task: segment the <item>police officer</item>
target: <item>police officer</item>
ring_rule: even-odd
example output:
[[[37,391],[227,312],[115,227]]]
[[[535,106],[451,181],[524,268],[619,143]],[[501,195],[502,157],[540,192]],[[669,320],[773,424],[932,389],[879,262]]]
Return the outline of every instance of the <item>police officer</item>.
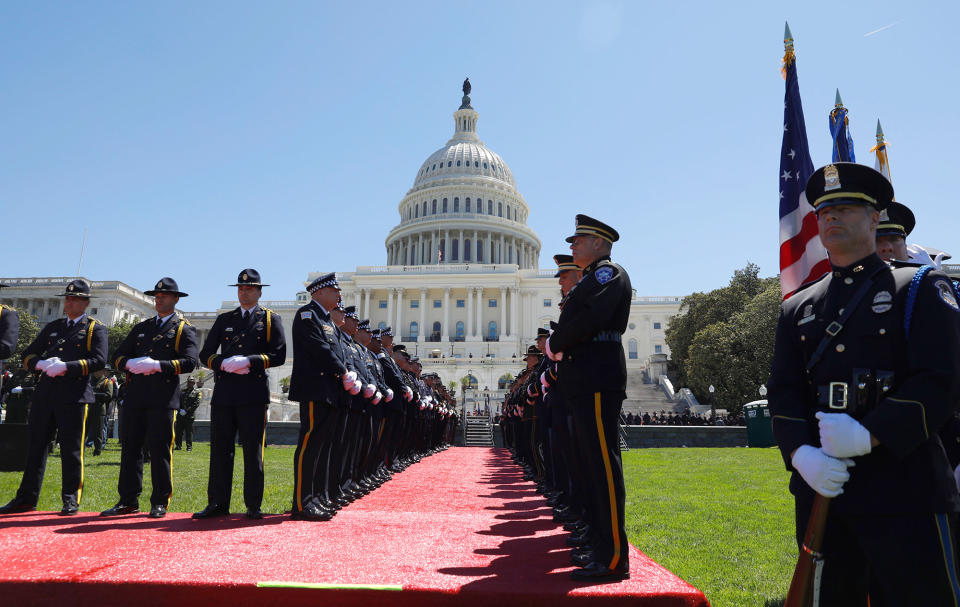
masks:
[[[0,304],[0,361],[5,360],[13,355],[17,347],[19,331],[19,319],[18,312],[12,307]],[[0,289],[8,286],[0,283]]]
[[[259,305],[263,284],[257,270],[248,268],[241,271],[235,284],[240,305],[232,311],[219,315],[206,338],[199,355],[201,362],[216,373],[216,381],[211,402],[211,449],[208,486],[208,505],[201,511],[194,514],[192,518],[201,519],[229,514],[235,449],[234,438],[239,433],[244,455],[244,497],[247,517],[254,519],[262,518],[261,506],[264,488],[263,452],[270,395],[267,369],[283,365],[286,357],[286,346],[280,315]]]
[[[61,493],[62,505],[61,515],[75,515],[78,511],[84,483],[83,466],[83,449],[85,441],[85,425],[89,404],[95,401],[90,375],[105,366],[107,353],[107,333],[103,324],[87,316],[86,312],[90,299],[90,285],[81,278],[67,283],[63,296],[66,317],[48,323],[24,352],[23,363],[26,370],[42,373],[34,392],[29,417],[29,432],[26,468],[15,498],[0,508],[0,514],[33,511],[36,507],[45,470],[48,440],[57,431],[61,448],[62,486]]]
[[[202,400],[202,394],[196,387],[196,381],[194,377],[189,377],[185,388],[180,395],[180,407],[176,413],[175,422],[175,450],[182,450],[182,443],[186,438],[187,447],[187,451],[192,451],[193,435],[193,427],[195,419],[195,414]]]
[[[101,455],[105,440],[104,424],[108,405],[113,398],[113,382],[105,369],[95,373],[94,392],[94,401],[89,408],[86,433],[88,437],[88,442],[92,438],[94,450],[92,455],[97,456]]]
[[[956,561],[950,534],[960,503],[953,477],[937,432],[954,409],[960,389],[960,308],[947,276],[934,270],[917,277],[916,268],[891,268],[877,255],[875,237],[881,213],[890,203],[894,193],[888,181],[872,168],[850,163],[835,163],[816,170],[806,185],[806,196],[816,210],[820,239],[829,254],[832,271],[793,294],[781,306],[768,391],[774,434],[791,477],[790,489],[795,498],[798,546],[802,546],[813,503],[831,497],[821,550],[820,603],[834,605],[946,605],[958,602]]]
[[[166,515],[173,488],[171,460],[174,435],[174,412],[180,408],[180,374],[188,374],[196,368],[198,348],[195,328],[177,313],[175,307],[180,298],[187,296],[172,278],[164,277],[157,282],[154,288],[143,293],[154,297],[157,316],[145,320],[134,326],[112,355],[113,366],[128,373],[123,405],[123,429],[120,471],[118,483],[119,500],[116,505],[102,512],[100,516],[113,516],[139,512],[139,499],[143,485],[143,446],[148,447],[151,464],[152,485],[150,518],[160,518]]]
[[[590,495],[592,519],[589,523],[589,536],[583,535],[577,545],[589,544],[593,549],[592,562],[572,573],[572,579],[586,581],[625,579],[629,577],[628,547],[624,516],[625,493],[618,437],[620,408],[625,397],[626,367],[621,338],[627,324],[631,298],[631,284],[626,271],[610,260],[612,246],[619,238],[618,232],[605,223],[582,214],[576,216],[576,230],[568,239],[574,263],[583,270],[583,277],[567,296],[555,330],[546,343],[547,356],[558,362],[558,374],[563,382],[566,405],[573,415],[584,474],[595,481]]]
[[[319,456],[325,444],[330,445],[336,426],[333,422],[336,408],[341,406],[344,392],[355,388],[358,374],[347,369],[338,336],[338,330],[331,319],[330,312],[340,300],[340,288],[334,272],[315,279],[307,288],[312,297],[310,303],[298,309],[292,325],[293,361],[289,398],[300,403],[300,430],[294,458],[294,486],[292,518],[322,522],[331,519],[334,513],[314,498],[325,490],[325,486],[314,479],[325,479],[326,472],[316,470],[319,465],[325,463]]]

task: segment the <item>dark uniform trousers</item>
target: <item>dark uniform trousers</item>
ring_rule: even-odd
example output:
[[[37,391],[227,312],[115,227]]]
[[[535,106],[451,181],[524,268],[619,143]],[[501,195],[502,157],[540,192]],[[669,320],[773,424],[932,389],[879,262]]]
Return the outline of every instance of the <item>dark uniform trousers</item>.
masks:
[[[89,374],[103,368],[106,360],[107,334],[102,323],[86,318],[69,328],[66,319],[57,319],[47,324],[24,352],[24,367],[35,372],[38,361],[57,355],[67,364],[66,374],[58,377],[41,376],[34,393],[28,420],[29,426],[29,438],[26,469],[16,496],[22,501],[36,505],[44,475],[49,443],[58,433],[61,447],[62,485],[61,493],[64,505],[78,505],[82,496],[83,481],[83,451],[89,403],[93,402],[94,396]]]
[[[831,499],[822,549],[821,605],[868,605],[872,607],[891,605],[956,605],[960,595],[952,533],[960,503],[952,472],[937,431],[955,410],[960,387],[960,312],[946,277],[937,273],[916,281],[914,269],[890,269],[874,254],[848,267],[839,268],[800,290],[782,303],[768,388],[773,430],[791,478],[790,488],[795,497],[798,548],[802,543],[815,494],[792,465],[792,453],[802,445],[819,446],[817,411],[845,411],[859,421],[879,442],[868,454],[857,456],[841,495]],[[830,325],[852,304],[852,314],[819,359],[814,356]],[[865,294],[858,305],[850,303],[858,289]],[[916,288],[914,302],[910,302],[910,289]],[[832,388],[842,384],[842,394]]]
[[[217,379],[210,408],[211,448],[208,487],[208,503],[230,509],[235,453],[234,438],[239,434],[244,460],[244,501],[247,509],[259,509],[262,503],[264,488],[263,452],[270,395],[266,369],[284,364],[286,355],[286,343],[280,316],[267,309],[258,307],[244,319],[240,307],[232,311],[219,315],[206,339],[199,355],[202,363],[214,371]],[[222,362],[232,356],[244,356],[250,361],[249,374],[239,375],[225,372],[221,368]]]
[[[112,356],[115,368],[124,370],[129,359],[148,355],[160,363],[160,372],[150,375],[128,374],[125,390],[121,431],[122,450],[118,490],[122,505],[136,505],[143,488],[143,445],[147,446],[151,464],[152,493],[150,499],[151,505],[168,506],[173,491],[172,460],[175,412],[180,406],[179,374],[191,372],[196,367],[198,348],[195,328],[174,313],[158,328],[155,318],[150,318],[134,326]]]
[[[300,428],[297,447],[294,454],[294,511],[302,511],[312,496],[322,497],[328,495],[330,491],[328,484],[330,456],[330,451],[337,425],[334,421],[337,417],[336,408],[329,404],[310,401],[300,404]]]

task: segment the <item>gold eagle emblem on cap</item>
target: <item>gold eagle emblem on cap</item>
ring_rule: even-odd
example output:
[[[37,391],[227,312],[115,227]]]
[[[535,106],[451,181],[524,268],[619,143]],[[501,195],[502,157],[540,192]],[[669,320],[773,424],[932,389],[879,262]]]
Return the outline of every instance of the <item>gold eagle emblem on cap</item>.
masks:
[[[71,283],[67,288],[68,291],[73,291],[74,289],[74,287]]]
[[[838,168],[835,165],[831,164],[825,167],[824,172],[824,191],[830,191],[836,190],[841,187]]]
[[[163,286],[162,281],[158,281],[155,288],[157,289],[161,289]]]

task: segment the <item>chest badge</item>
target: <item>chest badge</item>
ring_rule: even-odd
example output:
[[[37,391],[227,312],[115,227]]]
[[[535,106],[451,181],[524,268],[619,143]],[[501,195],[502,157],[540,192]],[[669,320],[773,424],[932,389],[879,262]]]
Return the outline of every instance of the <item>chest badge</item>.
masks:
[[[602,267],[596,271],[595,275],[597,280],[600,284],[604,284],[610,281],[613,277],[613,269],[609,267]]]
[[[140,338],[142,338],[146,335],[143,333],[141,333],[137,335],[138,340]]]
[[[940,299],[949,307],[955,311],[960,311],[953,287],[945,279],[940,279],[935,282],[935,285],[938,290]]]
[[[813,309],[813,304],[807,304],[803,309],[803,315],[800,321],[797,322],[797,326],[801,326],[806,324],[816,319]]]
[[[227,327],[223,330],[226,332],[233,332],[234,330],[234,328],[232,327]]]
[[[876,293],[873,299],[871,308],[874,313],[880,314],[888,312],[892,307],[892,302],[893,298],[891,292],[884,290]]]

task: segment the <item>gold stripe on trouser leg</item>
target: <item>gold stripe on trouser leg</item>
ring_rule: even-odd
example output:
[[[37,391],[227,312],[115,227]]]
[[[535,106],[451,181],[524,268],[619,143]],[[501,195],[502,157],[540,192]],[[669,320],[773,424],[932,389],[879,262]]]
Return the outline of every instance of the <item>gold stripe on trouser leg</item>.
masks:
[[[265,410],[264,415],[264,428],[262,436],[260,457],[262,462],[263,455],[263,451],[265,448],[265,441],[267,428],[268,414],[268,410]]]
[[[170,473],[170,494],[168,494],[166,502],[166,507],[169,507],[170,500],[173,492],[173,451],[175,440],[175,423],[176,415],[175,413],[171,422],[171,438],[168,450]]]
[[[79,505],[82,495],[82,491],[84,482],[85,448],[85,434],[88,411],[89,404],[83,404],[83,421],[81,430],[80,471],[80,479],[77,494],[77,504]]]
[[[308,401],[309,417],[309,425],[303,441],[297,463],[296,478],[296,500],[298,509],[302,511],[303,507],[302,498],[303,468],[303,457],[313,429],[314,423],[314,405],[313,401]]]
[[[620,560],[620,550],[621,552],[616,498],[611,465],[601,417],[601,392],[594,393],[595,416],[599,441],[604,464],[610,508],[611,522],[611,527],[613,538],[613,556],[608,568],[612,570],[616,567]]]
[[[385,423],[385,419],[382,419],[379,428],[377,436],[377,440],[380,441],[382,437],[382,435],[384,428]]]

